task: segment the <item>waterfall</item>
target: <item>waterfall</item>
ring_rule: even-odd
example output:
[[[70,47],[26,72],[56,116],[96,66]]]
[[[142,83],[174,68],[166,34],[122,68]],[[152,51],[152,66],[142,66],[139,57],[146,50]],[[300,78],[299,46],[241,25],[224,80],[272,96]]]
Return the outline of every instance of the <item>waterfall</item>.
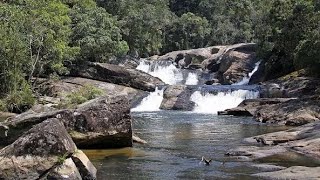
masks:
[[[258,69],[261,62],[260,60],[259,62],[255,63],[255,66],[252,72],[249,73],[248,76],[244,77],[243,78],[241,81],[233,84],[231,85],[247,85],[249,83],[250,79],[252,76]]]
[[[196,106],[194,110],[193,111],[197,113],[217,114],[218,111],[222,111],[226,109],[237,107],[243,100],[247,99],[251,99],[258,98],[260,92],[256,91],[247,90],[243,90],[239,89],[241,90],[222,92],[209,93],[211,92],[202,93],[199,91],[194,92],[191,97],[190,100],[194,102],[195,102]]]
[[[138,106],[130,110],[133,112],[153,111],[158,111],[160,110],[160,106],[163,99],[163,96],[164,88],[162,89],[156,88],[156,90],[155,91],[150,93],[147,97],[144,98]]]
[[[185,83],[187,85],[197,85],[199,80],[198,79],[198,75],[195,73],[189,73]]]
[[[164,64],[161,64],[161,62],[152,62],[152,64],[148,63],[144,61],[141,61],[139,65],[136,69],[140,70],[160,79],[167,84],[172,85],[181,83],[182,80],[183,82],[183,76],[180,70],[181,69],[176,68],[170,61],[168,61]]]

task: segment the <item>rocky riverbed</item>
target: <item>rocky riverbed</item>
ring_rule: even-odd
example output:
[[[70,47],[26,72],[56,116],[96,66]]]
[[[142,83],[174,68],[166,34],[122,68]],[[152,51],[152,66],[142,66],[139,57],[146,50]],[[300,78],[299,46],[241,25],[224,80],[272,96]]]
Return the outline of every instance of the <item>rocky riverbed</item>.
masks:
[[[135,135],[132,129],[131,108],[136,106],[154,90],[163,89],[157,96],[162,95],[158,109],[169,110],[192,111],[200,106],[193,100],[196,90],[203,98],[217,96],[221,93],[229,97],[235,89],[247,93],[240,98],[245,99],[238,107],[232,108],[219,112],[220,115],[249,116],[262,124],[274,124],[290,126],[300,126],[289,130],[256,136],[244,139],[244,145],[226,152],[227,156],[239,157],[244,160],[258,160],[262,158],[294,151],[315,158],[320,158],[318,133],[320,128],[320,79],[308,76],[303,72],[295,72],[284,77],[265,82],[261,82],[253,88],[229,86],[225,92],[207,91],[208,87],[216,87],[221,84],[237,84],[249,77],[250,72],[254,73],[257,67],[256,44],[239,44],[230,46],[217,46],[205,48],[173,52],[160,56],[154,56],[147,59],[123,58],[113,64],[99,63],[85,63],[81,66],[72,67],[71,76],[63,77],[59,80],[37,79],[37,86],[39,93],[38,104],[28,111],[21,114],[0,113],[0,144],[5,147],[0,150],[1,163],[0,179],[32,178],[79,179],[96,179],[96,170],[84,153],[77,148],[100,149],[132,147],[134,142],[147,143]],[[260,173],[253,175],[261,178],[298,179],[302,177],[312,179],[316,179],[320,177],[318,169],[314,167],[269,167],[263,166],[272,172]],[[63,108],[59,106],[69,93],[76,92],[87,84],[103,91],[100,96],[75,106],[67,108]],[[170,66],[173,73],[185,71],[191,81],[181,75],[183,80],[169,82],[180,82],[170,86],[154,75],[161,62],[165,62],[165,68]],[[142,62],[147,64],[149,69],[145,71],[134,69]],[[245,98],[256,98],[247,94],[260,91],[260,98],[254,99]],[[202,101],[209,109],[212,104],[206,101]],[[199,91],[200,85],[205,87],[203,91]],[[252,79],[251,83],[259,80]]]

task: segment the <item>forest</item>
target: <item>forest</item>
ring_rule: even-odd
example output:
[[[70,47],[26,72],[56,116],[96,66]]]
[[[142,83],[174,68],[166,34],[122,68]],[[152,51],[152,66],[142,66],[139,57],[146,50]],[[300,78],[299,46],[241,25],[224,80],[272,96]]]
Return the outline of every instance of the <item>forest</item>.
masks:
[[[86,61],[99,62],[107,62],[111,59],[128,55],[135,57],[147,57],[158,54],[163,54],[171,51],[247,42],[257,43],[259,48],[258,53],[260,58],[266,62],[266,70],[269,75],[270,79],[304,68],[313,76],[318,76],[320,72],[320,0],[239,0],[235,1],[219,0],[63,0],[2,0],[0,4],[0,110],[11,110],[18,106],[32,106],[36,100],[36,91],[35,82],[39,77],[54,78],[70,74],[69,64],[80,64]]]

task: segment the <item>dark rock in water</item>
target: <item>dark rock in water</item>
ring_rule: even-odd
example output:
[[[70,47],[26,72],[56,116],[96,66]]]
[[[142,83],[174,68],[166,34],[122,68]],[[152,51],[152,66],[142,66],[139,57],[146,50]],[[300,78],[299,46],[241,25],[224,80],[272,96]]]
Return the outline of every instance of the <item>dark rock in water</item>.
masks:
[[[224,111],[218,111],[218,115],[225,115],[240,116],[252,116],[252,114],[246,110],[244,109],[239,109],[233,108],[235,109],[228,109]]]
[[[102,96],[112,96],[116,94],[126,96],[128,99],[132,107],[138,104],[148,93],[144,91],[120,85],[105,82],[89,79],[77,77],[67,77],[54,82],[47,80],[39,84],[39,90],[44,96],[45,94],[46,99],[56,97],[54,98],[60,100],[57,102],[48,102],[53,103],[58,104],[61,99],[65,98],[66,95],[72,92],[76,92],[85,85],[89,85],[97,88],[102,90],[103,92]],[[45,101],[45,103],[49,101]]]
[[[64,179],[80,179],[85,177],[80,175],[84,169],[79,169],[75,163],[70,158],[77,150],[77,149],[74,143],[64,127],[63,123],[56,119],[49,119],[45,121],[33,127],[33,128],[26,132],[12,144],[0,150],[0,179],[45,179],[49,178]],[[92,177],[96,177],[95,167],[91,169],[86,169]],[[87,163],[91,163],[89,160]]]
[[[207,82],[206,80],[205,85],[216,85],[221,84],[218,82],[221,82],[217,79],[213,79],[208,81]]]
[[[188,86],[182,85],[175,85],[173,86],[169,86],[165,89],[164,94],[164,98],[161,104],[160,109],[169,110],[182,110],[189,111],[193,110],[195,103],[190,100],[192,93],[193,92],[191,88],[188,88]]]
[[[49,118],[56,118],[62,121],[78,147],[85,148],[109,148],[132,147],[132,132],[130,112],[130,107],[127,98],[123,96],[109,96],[107,97],[102,97],[92,100],[81,105],[77,109],[69,110],[59,110],[50,112],[38,113],[31,113],[21,114],[0,124],[0,143],[3,145],[8,145],[17,139],[24,132],[32,128],[32,126],[40,123]]]
[[[147,91],[154,91],[157,85],[165,85],[160,79],[138,70],[134,69],[127,68],[115,65],[103,63],[89,63],[89,62],[81,66],[73,67],[71,74],[74,76],[92,79],[111,83],[131,87],[142,90]]]

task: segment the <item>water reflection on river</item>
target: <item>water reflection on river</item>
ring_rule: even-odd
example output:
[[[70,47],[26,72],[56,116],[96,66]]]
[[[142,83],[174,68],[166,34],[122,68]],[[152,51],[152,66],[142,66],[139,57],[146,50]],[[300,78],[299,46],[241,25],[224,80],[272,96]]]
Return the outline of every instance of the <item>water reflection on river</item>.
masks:
[[[85,151],[88,156],[98,169],[98,179],[193,179],[256,179],[249,176],[253,173],[260,171],[256,168],[252,167],[252,163],[260,163],[258,162],[246,162],[236,158],[225,157],[224,154],[227,150],[240,144],[243,138],[252,136],[286,129],[288,127],[259,125],[250,118],[243,118],[189,113],[183,112],[161,111],[159,112],[132,113],[133,119],[134,132],[140,137],[149,143],[146,145],[134,145],[134,148],[127,148],[116,150],[91,150]],[[213,159],[211,166],[200,165],[201,155]],[[265,162],[278,164],[277,159],[273,160],[266,159]],[[293,160],[289,163],[280,165],[289,165],[297,163]],[[298,161],[302,161],[298,155]]]

